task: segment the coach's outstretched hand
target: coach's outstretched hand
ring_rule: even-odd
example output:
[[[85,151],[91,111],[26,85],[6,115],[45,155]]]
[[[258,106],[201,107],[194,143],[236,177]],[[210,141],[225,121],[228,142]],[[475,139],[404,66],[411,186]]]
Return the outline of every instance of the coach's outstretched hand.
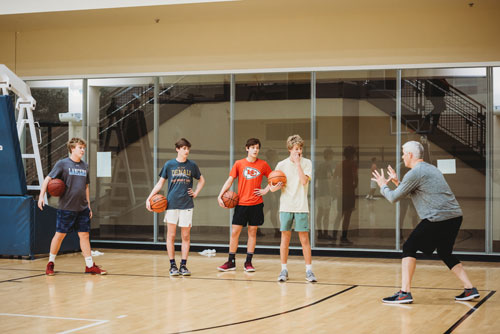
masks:
[[[398,186],[400,182],[397,175],[396,171],[389,165],[388,164],[387,172],[390,179],[396,186]]]
[[[386,179],[384,173],[383,168],[382,170],[381,168],[380,173],[376,170],[373,171],[372,175],[374,176],[371,180],[376,181],[380,188],[386,185],[391,179],[390,177]]]

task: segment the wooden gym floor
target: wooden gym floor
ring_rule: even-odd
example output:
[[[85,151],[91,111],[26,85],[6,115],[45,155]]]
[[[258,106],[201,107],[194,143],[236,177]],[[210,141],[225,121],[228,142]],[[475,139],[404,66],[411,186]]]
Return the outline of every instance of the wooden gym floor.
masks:
[[[276,279],[281,268],[278,255],[256,255],[253,262],[257,270],[254,274],[242,271],[244,255],[237,254],[237,272],[218,273],[216,267],[226,261],[227,253],[208,258],[194,253],[189,254],[188,268],[194,273],[191,277],[168,277],[169,264],[166,252],[152,251],[132,251],[99,249],[105,254],[93,259],[109,271],[107,276],[83,275],[84,261],[80,254],[59,255],[56,260],[56,275],[49,277],[44,274],[47,258],[33,260],[0,259],[0,333],[231,333],[425,333],[500,333],[500,282],[500,266],[496,263],[464,263],[470,277],[481,293],[481,298],[474,302],[456,302],[453,297],[462,291],[459,282],[440,261],[418,261],[413,284],[414,304],[396,306],[383,304],[381,298],[391,295],[400,288],[400,260],[313,257],[313,268],[319,282],[314,284],[305,281],[305,271],[302,257],[292,256],[289,261],[290,280],[286,283],[278,283]]]

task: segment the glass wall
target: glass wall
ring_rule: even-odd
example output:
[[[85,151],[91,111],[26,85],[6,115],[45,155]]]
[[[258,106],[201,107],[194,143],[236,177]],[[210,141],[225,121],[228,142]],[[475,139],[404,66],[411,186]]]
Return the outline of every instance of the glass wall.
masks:
[[[402,76],[402,121],[406,124],[402,136],[402,142],[413,140],[421,142],[425,149],[425,161],[438,167],[443,173],[463,210],[464,218],[455,246],[455,250],[485,252],[486,190],[486,124],[487,84],[485,68],[473,68],[471,69],[432,69],[404,70]],[[413,226],[404,225],[404,234],[408,233]]]
[[[235,160],[244,159],[247,155],[245,144],[248,138],[257,138],[263,143],[258,157],[266,161],[274,171],[277,163],[289,156],[286,142],[289,135],[298,134],[304,139],[303,157],[311,159],[311,73],[276,73],[274,74],[245,74],[235,76],[235,104],[234,127],[235,134],[234,153]],[[259,229],[257,245],[279,245],[281,235],[279,231],[279,219],[278,215],[280,191],[274,193],[270,192],[264,196],[264,205],[265,221],[263,226]],[[291,245],[300,245],[297,235],[292,235]],[[246,244],[247,234],[243,232],[240,238],[240,245]],[[267,180],[264,176],[262,187],[267,187]]]
[[[397,134],[395,125],[396,109],[396,71],[376,71],[328,72],[317,72],[316,89],[316,114],[315,179],[314,190],[315,194],[317,247],[346,247],[379,249],[393,249],[395,245],[395,207],[381,197],[377,186],[371,180],[371,170],[378,168],[386,168],[388,164],[395,167]]]
[[[33,113],[35,125],[40,131],[36,131],[43,171],[43,175],[47,176],[58,160],[68,157],[67,143],[70,138],[77,136],[83,137],[82,118],[82,80],[52,80],[50,81],[32,81],[28,82],[32,95],[37,102],[36,107]],[[26,176],[28,185],[34,185],[39,183],[34,159],[25,159]],[[27,154],[33,152],[29,131],[26,131],[26,136],[22,138],[22,146]],[[58,203],[58,197],[52,197],[48,194],[49,205],[57,207]],[[71,118],[67,118],[61,117],[62,114],[67,115],[69,113],[75,116]],[[34,195],[38,195],[39,191],[30,191]]]
[[[226,75],[208,75],[206,76],[169,76],[160,78],[158,102],[159,106],[159,123],[158,134],[159,138],[157,167],[159,172],[167,160],[176,158],[175,142],[182,138],[186,138],[192,145],[188,159],[195,161],[206,181],[204,188],[194,202],[193,226],[191,233],[191,243],[224,244],[229,243],[229,210],[219,207],[217,197],[222,186],[228,177],[230,164],[229,158],[230,144],[230,77]],[[159,231],[158,236],[160,242],[165,240],[165,232],[164,214],[158,214]],[[176,236],[176,240],[180,241],[180,231]],[[196,180],[193,187],[197,186]]]
[[[89,80],[89,143],[91,186],[91,202],[94,215],[92,222],[92,239],[150,241],[154,240],[153,214],[145,209],[145,201],[154,185],[153,168],[154,89],[153,78],[122,78],[118,79],[101,79]]]
[[[190,158],[196,162],[206,180],[205,187],[196,200],[191,241],[195,245],[228,245],[233,211],[220,208],[215,201],[234,161],[246,157],[245,142],[249,137],[258,137],[263,144],[259,155],[274,169],[278,162],[289,156],[285,141],[289,135],[298,134],[305,140],[304,157],[312,159],[314,171],[309,193],[311,238],[314,249],[398,250],[419,221],[412,203],[406,199],[397,204],[389,204],[371,181],[371,170],[389,165],[399,170],[401,179],[407,171],[400,161],[400,144],[415,139],[425,146],[425,160],[441,169],[464,212],[464,220],[454,250],[471,253],[500,252],[500,165],[499,161],[500,117],[487,112],[489,104],[500,115],[500,68],[492,69],[493,88],[489,88],[487,68],[448,68],[444,69],[401,69],[401,113],[398,114],[397,70],[368,70],[220,75],[181,75],[180,76],[88,79],[87,127],[84,129],[82,80],[29,81],[36,101],[35,120],[40,122],[42,135],[41,153],[45,176],[58,159],[67,156],[65,143],[72,136],[88,137],[87,159],[91,169],[92,240],[163,244],[165,240],[164,214],[153,214],[145,209],[145,200],[154,185],[165,162],[176,157],[175,142],[183,136],[192,143]],[[278,247],[280,240],[278,211],[280,192],[264,195],[265,222],[258,235],[258,247]],[[22,147],[29,152],[30,136],[22,140]],[[247,235],[245,230],[240,237],[240,246],[246,245]],[[27,164],[28,182],[36,182],[28,175],[36,170]],[[301,247],[295,233],[291,245]],[[60,121],[59,114],[75,114]],[[57,207],[55,198],[48,202]]]
[[[493,252],[500,252],[500,67],[493,68],[493,94],[492,99],[494,112],[494,116],[492,118],[492,124],[491,128],[493,133],[492,136],[493,140],[492,155],[492,164],[493,168],[491,173],[492,179],[492,192],[493,190],[492,207],[493,210],[492,215],[492,248]]]

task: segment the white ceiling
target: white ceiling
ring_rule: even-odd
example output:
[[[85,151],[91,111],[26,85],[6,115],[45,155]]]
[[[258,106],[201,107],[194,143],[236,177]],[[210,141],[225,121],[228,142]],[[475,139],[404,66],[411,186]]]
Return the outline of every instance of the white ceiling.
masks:
[[[0,9],[0,15],[35,13],[52,12],[73,11],[82,10],[105,9],[115,8],[138,7],[185,4],[218,2],[239,1],[237,0],[88,0],[84,1],[78,0],[46,0],[42,1],[38,0],[25,0],[9,1],[3,0]]]

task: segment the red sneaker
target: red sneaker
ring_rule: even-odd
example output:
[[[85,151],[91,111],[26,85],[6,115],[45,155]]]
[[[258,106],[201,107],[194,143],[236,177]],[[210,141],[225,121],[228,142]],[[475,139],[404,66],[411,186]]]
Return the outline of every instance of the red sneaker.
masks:
[[[107,271],[103,269],[102,269],[94,263],[92,267],[87,267],[85,268],[85,272],[86,274],[89,273],[93,275],[98,274],[102,275],[106,275],[107,273]]]
[[[220,266],[216,268],[220,271],[226,272],[227,271],[234,271],[236,268],[235,263],[228,261],[221,266]]]
[[[247,272],[255,272],[255,268],[253,266],[251,262],[245,262],[244,267],[244,271]]]
[[[54,274],[54,262],[51,261],[47,263],[46,270],[46,275],[53,276]]]

